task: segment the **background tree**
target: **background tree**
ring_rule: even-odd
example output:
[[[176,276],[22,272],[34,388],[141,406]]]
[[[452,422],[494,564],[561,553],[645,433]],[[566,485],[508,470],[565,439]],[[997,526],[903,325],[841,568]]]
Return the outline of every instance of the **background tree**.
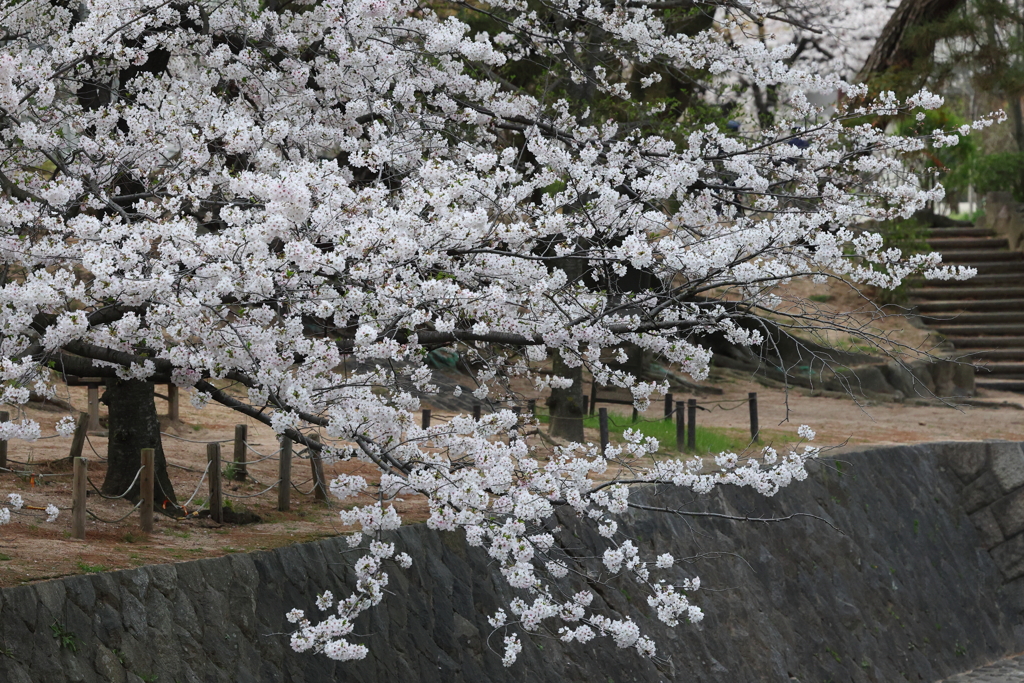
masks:
[[[720,456],[721,473],[701,473],[702,461],[655,458],[657,444],[634,433],[606,451],[578,442],[539,453],[521,439],[501,440],[517,426],[513,412],[501,409],[478,422],[464,415],[425,430],[417,426],[418,393],[436,392],[425,357],[434,348],[456,348],[475,370],[476,397],[515,399],[509,381],[528,377],[539,390],[575,388],[584,366],[599,383],[628,390],[641,410],[665,388],[607,362],[606,354],[629,344],[702,380],[708,372],[711,337],[756,347],[763,339],[755,324],[780,304],[773,287],[792,278],[839,279],[888,287],[922,269],[931,277],[967,277],[968,271],[940,267],[937,255],[903,255],[847,227],[857,219],[907,217],[942,190],[922,191],[900,165],[900,153],[922,146],[855,120],[937,107],[942,99],[926,94],[849,109],[813,106],[808,92],[862,96],[865,89],[787,64],[787,53],[724,41],[722,31],[765,18],[746,4],[492,2],[426,6],[403,0],[328,0],[267,6],[252,0],[170,3],[153,0],[94,0],[70,10],[39,0],[22,0],[0,8],[0,257],[4,267],[0,293],[0,400],[19,408],[31,391],[53,391],[50,368],[117,377],[127,390],[161,378],[190,389],[195,405],[216,400],[329,457],[364,459],[380,468],[379,487],[357,476],[340,476],[330,487],[339,498],[361,497],[341,518],[362,528],[350,541],[364,550],[353,595],[318,602],[335,612],[318,624],[295,611],[293,645],[345,660],[366,655],[352,635],[358,614],[383,599],[387,562],[410,563],[385,536],[401,522],[388,500],[410,490],[429,499],[431,529],[464,531],[470,543],[485,546],[520,596],[492,620],[505,634],[505,663],[511,664],[520,646],[515,630],[550,627],[567,640],[601,637],[650,657],[656,649],[635,624],[589,610],[588,593],[560,596],[557,580],[587,563],[571,554],[551,521],[555,507],[571,508],[609,541],[601,562],[609,577],[626,572],[641,583],[660,618],[671,624],[702,617],[687,596],[700,582],[659,582],[673,557],[643,558],[614,521],[629,508],[630,485],[687,486],[699,494],[726,482],[770,494],[805,475],[803,465],[816,449]],[[773,121],[749,138],[727,129],[712,96],[731,77],[774,89],[778,104]],[[674,101],[683,87],[649,99],[639,96],[671,76],[689,85],[682,111]],[[39,427],[27,419],[4,428],[11,437],[37,437]],[[652,286],[630,286],[630,273],[642,273]],[[460,12],[492,24],[474,30]],[[841,320],[820,318],[815,325],[844,329]],[[952,145],[960,134],[938,132],[937,141]],[[721,14],[716,28],[705,19],[712,6]],[[550,375],[551,356],[568,370]]]

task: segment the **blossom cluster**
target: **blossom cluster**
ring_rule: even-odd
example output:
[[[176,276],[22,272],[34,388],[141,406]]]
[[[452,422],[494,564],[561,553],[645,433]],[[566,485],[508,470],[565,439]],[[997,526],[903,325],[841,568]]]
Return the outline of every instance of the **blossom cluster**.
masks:
[[[748,486],[767,495],[806,476],[804,464],[817,450],[722,456],[718,472],[703,472],[700,461],[654,460],[659,444],[636,433],[606,450],[573,442],[543,454],[516,435],[520,418],[509,409],[421,429],[415,418],[422,397],[438,391],[426,358],[439,347],[458,351],[480,401],[508,399],[510,378],[532,379],[539,389],[571,389],[575,380],[550,371],[550,358],[631,394],[639,410],[668,388],[664,382],[643,381],[617,364],[629,344],[699,380],[707,376],[713,335],[753,348],[765,341],[752,321],[779,308],[774,286],[799,277],[892,287],[916,272],[937,278],[968,278],[970,268],[944,266],[937,254],[903,254],[857,227],[860,220],[905,217],[941,195],[941,187],[922,188],[901,166],[901,155],[923,148],[922,139],[891,136],[864,120],[941,105],[934,95],[860,101],[864,88],[789,64],[791,51],[727,40],[720,27],[676,31],[650,3],[585,0],[549,4],[557,18],[539,16],[519,0],[461,3],[458,13],[407,0],[326,0],[278,5],[257,0],[88,0],[75,12],[45,0],[23,0],[0,8],[0,398],[19,411],[33,393],[52,393],[56,373],[169,381],[191,390],[194,406],[220,401],[331,457],[363,459],[381,471],[379,488],[351,475],[332,482],[332,493],[357,505],[341,514],[358,549],[356,589],[346,599],[320,598],[333,613],[319,620],[294,611],[293,647],[347,661],[367,654],[354,639],[354,619],[383,599],[389,563],[410,564],[387,540],[402,521],[391,501],[410,492],[427,497],[431,530],[458,531],[487,551],[521,598],[495,626],[506,630],[504,661],[511,665],[522,646],[514,632],[561,620],[563,638],[586,642],[599,636],[652,657],[656,648],[634,622],[610,619],[584,597],[559,601],[554,586],[582,571],[549,528],[555,509],[569,509],[607,541],[599,571],[636,578],[666,624],[701,618],[687,595],[698,585],[665,555],[648,557],[619,531],[618,519],[630,511],[631,485],[617,479],[628,464],[632,483],[675,485],[703,494],[720,485]],[[750,138],[711,121],[691,124],[650,92],[669,73],[693,73],[720,85],[735,76],[787,93],[774,123]],[[0,425],[0,439],[36,439],[39,424],[21,417]],[[774,9],[771,3],[722,4],[722,23]],[[542,64],[558,87],[524,87],[513,76]],[[243,394],[224,392],[210,380],[230,380]],[[934,139],[952,145],[961,133],[937,131]],[[812,93],[844,96],[824,107]],[[629,112],[629,121],[616,121],[607,111]]]

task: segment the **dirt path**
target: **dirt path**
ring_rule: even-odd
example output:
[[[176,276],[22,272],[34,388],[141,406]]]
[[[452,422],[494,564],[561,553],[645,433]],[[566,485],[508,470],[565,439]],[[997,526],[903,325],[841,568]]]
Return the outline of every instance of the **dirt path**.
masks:
[[[46,524],[39,513],[16,515],[12,524],[0,527],[0,587],[78,573],[130,567],[149,563],[172,562],[268,548],[339,533],[337,502],[319,503],[293,490],[293,508],[289,513],[276,512],[276,491],[252,497],[277,479],[277,460],[268,460],[250,466],[256,482],[225,482],[225,493],[235,509],[250,511],[262,518],[260,524],[218,525],[207,519],[177,520],[157,515],[156,532],[148,539],[139,532],[137,514],[111,525],[88,519],[86,542],[70,539],[70,471],[66,463],[56,463],[68,454],[70,439],[52,438],[29,444],[17,442],[10,445],[10,457],[18,469],[54,476],[23,477],[0,472],[0,498],[18,491],[28,504],[44,505],[50,501],[65,509],[56,523]],[[738,437],[748,433],[747,407],[734,402],[758,391],[762,432],[767,440],[795,433],[800,424],[809,424],[818,434],[816,442],[822,445],[908,443],[946,440],[1023,439],[1024,431],[1024,396],[991,394],[978,397],[995,405],[1004,401],[1015,406],[989,407],[918,405],[913,402],[858,405],[849,398],[812,396],[802,390],[787,392],[761,386],[744,377],[726,374],[715,379],[724,394],[701,399],[702,404],[733,401],[734,410],[715,408],[697,413],[699,424],[734,431]],[[195,411],[183,395],[180,423],[164,424],[164,446],[178,499],[187,500],[196,490],[206,461],[205,442],[232,439],[235,424],[244,422],[237,413],[215,405]],[[99,486],[104,476],[105,436],[91,436],[85,452],[90,459],[90,479]],[[91,494],[88,507],[95,514],[111,521],[130,511],[132,505],[122,500],[110,501]],[[251,447],[267,455],[278,445],[270,429],[248,420]],[[294,460],[292,477],[302,492],[309,492],[311,478],[308,460]],[[29,415],[41,422],[44,435],[54,434],[54,424],[64,413],[32,408]],[[343,472],[373,475],[372,468],[359,461],[326,466],[327,477]],[[399,510],[421,520],[426,514],[422,499],[398,502]],[[71,388],[69,398],[78,410],[86,408],[85,388]],[[644,418],[659,419],[664,408],[655,403]],[[611,406],[612,414],[629,415],[629,407]],[[200,485],[197,498],[206,498],[207,484]],[[598,440],[596,431],[587,437]]]

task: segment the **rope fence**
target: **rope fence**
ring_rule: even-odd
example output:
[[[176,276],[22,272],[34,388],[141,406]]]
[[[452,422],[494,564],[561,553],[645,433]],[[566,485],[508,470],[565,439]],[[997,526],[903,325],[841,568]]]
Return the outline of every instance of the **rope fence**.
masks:
[[[161,435],[186,443],[206,445],[208,462],[203,470],[167,461],[166,466],[201,475],[194,490],[185,502],[175,505],[189,517],[206,508],[214,522],[224,523],[224,497],[239,500],[257,498],[277,489],[279,511],[285,512],[291,510],[291,491],[327,502],[327,484],[320,453],[308,447],[296,453],[291,439],[281,437],[279,449],[265,453],[258,450],[249,442],[247,424],[238,424],[233,438],[210,441],[184,438],[164,431]],[[143,533],[152,533],[155,496],[155,487],[159,488],[165,502],[174,500],[156,476],[154,449],[142,449],[140,466],[126,490],[118,495],[107,495],[87,476],[88,460],[81,454],[87,442],[99,461],[104,462],[88,438],[89,414],[81,413],[77,422],[67,460],[73,463],[73,472],[41,473],[15,467],[31,468],[33,463],[8,459],[8,443],[0,439],[0,471],[28,478],[72,477],[72,537],[84,540],[86,516],[106,525],[120,523],[139,510]],[[744,399],[705,401],[692,398],[677,401],[672,393],[665,396],[663,418],[659,420],[641,418],[633,402],[613,397],[601,397],[593,386],[590,395],[583,395],[583,417],[597,412],[601,452],[605,452],[610,442],[608,426],[625,427],[609,416],[608,407],[595,408],[597,403],[633,405],[631,424],[675,421],[677,451],[696,451],[697,411],[730,411],[749,406],[751,441],[759,442],[757,393],[752,392]],[[117,519],[106,519],[85,508],[88,485],[104,500],[123,500],[138,490],[139,499],[131,509]],[[272,482],[263,482],[251,473],[250,466],[273,460],[278,460],[278,477]],[[234,493],[224,490],[223,479],[240,482],[251,481],[262,489],[252,493]],[[300,482],[292,481],[292,463],[295,458],[310,461],[310,476]],[[204,481],[208,482],[209,495],[196,511],[189,511],[203,488]],[[436,418],[430,409],[422,409],[421,426],[427,430]],[[222,469],[222,444],[232,444],[232,456]],[[526,416],[536,417],[536,400],[527,400]],[[510,441],[528,436],[518,425],[509,437]],[[482,419],[482,404],[473,405],[473,418],[478,421]],[[510,407],[517,416],[523,415],[523,405],[514,405]],[[0,421],[10,420],[8,412],[0,411]],[[311,484],[309,491],[302,488]]]

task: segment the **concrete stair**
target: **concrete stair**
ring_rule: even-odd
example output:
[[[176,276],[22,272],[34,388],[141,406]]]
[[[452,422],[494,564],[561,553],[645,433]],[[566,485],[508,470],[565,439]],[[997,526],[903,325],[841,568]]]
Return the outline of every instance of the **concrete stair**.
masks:
[[[958,350],[975,362],[977,388],[1024,392],[1024,253],[1010,251],[1007,241],[988,229],[972,227],[931,228],[928,244],[931,249],[942,254],[944,263],[972,266],[978,270],[978,276],[966,281],[918,280],[909,297],[916,312],[927,326],[942,334]]]

